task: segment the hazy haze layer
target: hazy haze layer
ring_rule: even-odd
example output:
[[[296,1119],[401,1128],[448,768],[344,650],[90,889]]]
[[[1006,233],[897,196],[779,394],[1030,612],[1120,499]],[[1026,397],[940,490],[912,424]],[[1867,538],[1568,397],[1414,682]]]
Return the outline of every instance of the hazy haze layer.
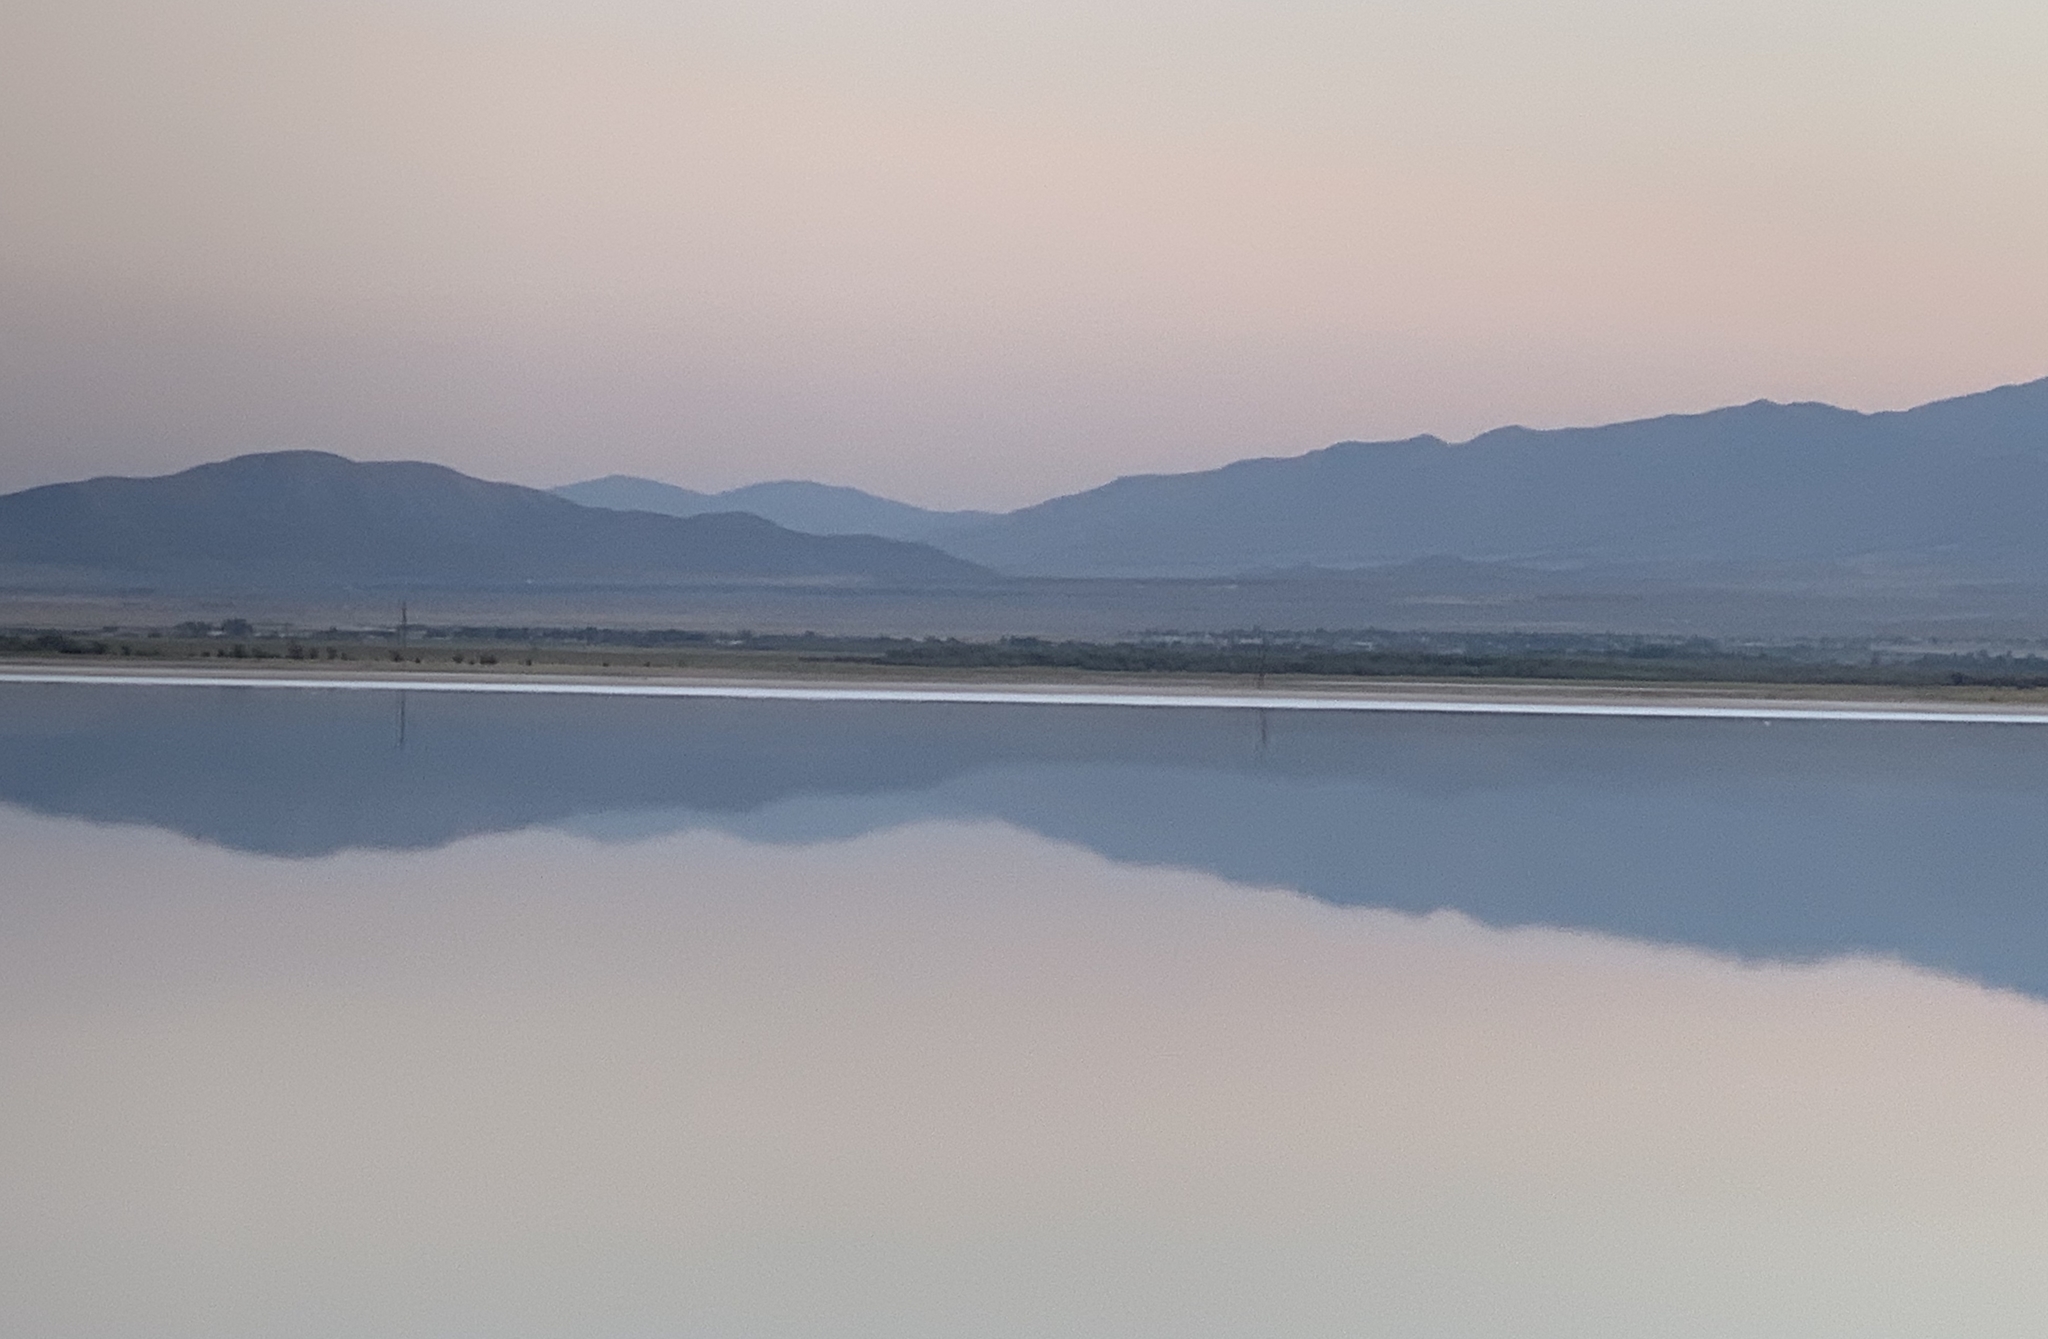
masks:
[[[1134,471],[1196,468],[1348,438],[1461,437],[1506,422],[1592,422],[1769,397],[1882,409],[2039,375],[2048,365],[2045,157],[2048,153],[2048,11],[2011,0],[1674,4],[1240,3],[752,5],[279,3],[28,0],[0,12],[0,490],[99,472],[157,472],[244,450],[300,446],[431,460],[541,485],[616,469],[714,490],[771,476],[819,477],[935,506],[1015,506]]]

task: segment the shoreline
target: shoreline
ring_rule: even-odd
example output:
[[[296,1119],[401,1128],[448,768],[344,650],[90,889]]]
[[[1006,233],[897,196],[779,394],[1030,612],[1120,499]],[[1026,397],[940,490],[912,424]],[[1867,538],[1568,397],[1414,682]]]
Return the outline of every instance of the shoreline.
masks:
[[[1773,685],[1663,686],[1410,680],[1366,683],[1321,680],[1260,689],[1227,682],[1162,682],[1157,676],[1112,689],[1072,678],[1028,682],[951,679],[879,680],[821,676],[773,677],[505,672],[465,674],[319,670],[302,672],[274,669],[223,672],[220,668],[34,667],[18,665],[0,670],[0,684],[125,687],[458,693],[517,696],[573,696],[766,701],[1044,706],[1474,715],[2029,725],[2048,725],[2048,700],[2023,704],[1933,698],[1897,693],[1839,696],[1788,693]]]

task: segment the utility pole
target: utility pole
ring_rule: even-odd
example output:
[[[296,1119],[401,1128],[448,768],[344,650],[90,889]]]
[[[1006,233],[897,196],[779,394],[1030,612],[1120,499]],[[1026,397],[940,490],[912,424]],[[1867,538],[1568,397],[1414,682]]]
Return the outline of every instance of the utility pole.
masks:
[[[398,644],[401,651],[406,648],[409,625],[409,612],[407,602],[401,601],[401,616],[398,627]]]

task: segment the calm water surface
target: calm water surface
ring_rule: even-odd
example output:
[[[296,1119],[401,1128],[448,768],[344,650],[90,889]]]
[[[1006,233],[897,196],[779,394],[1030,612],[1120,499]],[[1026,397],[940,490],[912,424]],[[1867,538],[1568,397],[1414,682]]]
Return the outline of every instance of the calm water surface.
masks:
[[[0,1333],[45,1336],[1588,1336],[2039,1335],[2048,1309],[2048,731],[2010,727],[1313,716],[1206,711],[500,699],[240,690],[7,687],[0,711]]]

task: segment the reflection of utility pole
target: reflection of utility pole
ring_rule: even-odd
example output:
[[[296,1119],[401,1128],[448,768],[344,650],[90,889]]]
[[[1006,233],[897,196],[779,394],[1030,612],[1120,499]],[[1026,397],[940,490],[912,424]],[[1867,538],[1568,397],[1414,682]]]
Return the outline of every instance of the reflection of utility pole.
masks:
[[[1270,741],[1269,732],[1269,723],[1270,712],[1261,708],[1257,713],[1259,729],[1259,735],[1256,756],[1263,759],[1267,753]]]
[[[407,694],[401,690],[397,695],[398,717],[398,748],[403,751],[406,747],[407,727]]]

